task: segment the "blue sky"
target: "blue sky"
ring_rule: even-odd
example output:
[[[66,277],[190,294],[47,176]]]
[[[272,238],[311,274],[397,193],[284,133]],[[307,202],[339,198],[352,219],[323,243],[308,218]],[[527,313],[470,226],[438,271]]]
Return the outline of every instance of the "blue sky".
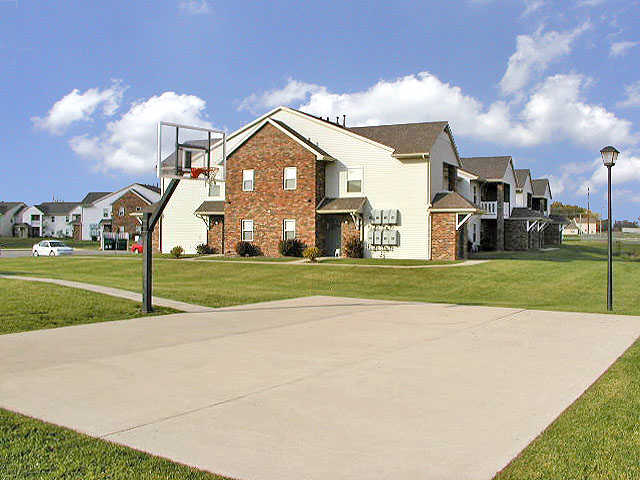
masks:
[[[590,186],[594,210],[604,209],[604,169],[599,162],[599,148],[611,142],[623,152],[615,171],[615,218],[637,218],[640,214],[640,37],[640,1],[584,0],[555,2],[551,0],[467,0],[443,2],[299,2],[289,1],[259,2],[192,0],[141,2],[48,2],[0,0],[0,104],[4,112],[0,160],[11,181],[3,181],[1,199],[36,203],[56,198],[69,201],[81,199],[87,191],[115,189],[133,181],[154,182],[155,124],[160,119],[186,121],[233,130],[276,105],[285,104],[326,116],[347,115],[348,125],[441,120],[450,120],[462,156],[512,154],[518,168],[531,168],[535,176],[550,176],[556,200],[586,203],[585,189]]]

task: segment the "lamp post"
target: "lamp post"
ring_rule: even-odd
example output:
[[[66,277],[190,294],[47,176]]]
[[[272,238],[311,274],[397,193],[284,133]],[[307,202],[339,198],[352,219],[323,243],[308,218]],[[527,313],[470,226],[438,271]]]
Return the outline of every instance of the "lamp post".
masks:
[[[612,312],[613,306],[613,298],[612,289],[613,285],[612,254],[612,219],[611,196],[611,168],[615,165],[619,152],[617,149],[611,146],[606,146],[601,151],[602,159],[604,164],[608,170],[608,259],[607,282],[607,310]]]

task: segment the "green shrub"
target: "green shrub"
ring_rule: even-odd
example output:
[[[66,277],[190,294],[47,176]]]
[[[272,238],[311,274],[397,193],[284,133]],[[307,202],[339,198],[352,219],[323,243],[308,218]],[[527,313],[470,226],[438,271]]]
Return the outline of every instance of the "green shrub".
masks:
[[[206,243],[202,243],[196,246],[196,252],[198,255],[202,255],[211,254],[215,253],[214,249],[207,244]]]
[[[175,246],[170,250],[170,254],[172,257],[177,259],[182,257],[184,253],[184,251],[183,247],[179,246]]]
[[[314,246],[310,247],[307,247],[303,252],[303,257],[311,262],[315,262],[317,258],[318,257],[319,257],[321,252],[320,252],[319,248],[318,248]]]
[[[363,258],[364,249],[363,246],[363,242],[357,237],[349,237],[345,242],[343,247],[345,255],[350,258]]]
[[[278,246],[280,254],[284,256],[293,257],[302,257],[303,252],[306,247],[304,243],[297,239],[289,239],[280,241]]]
[[[244,257],[258,256],[260,253],[260,249],[253,244],[249,242],[243,241],[239,241],[236,245],[235,249],[237,254]]]

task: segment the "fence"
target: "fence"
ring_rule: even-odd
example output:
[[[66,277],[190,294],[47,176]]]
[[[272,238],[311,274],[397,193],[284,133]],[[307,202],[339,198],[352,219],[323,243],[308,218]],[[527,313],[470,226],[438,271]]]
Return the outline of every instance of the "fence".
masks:
[[[101,246],[102,250],[120,250],[124,251],[128,250],[129,237],[129,233],[109,232],[104,232],[102,236],[101,242]]]

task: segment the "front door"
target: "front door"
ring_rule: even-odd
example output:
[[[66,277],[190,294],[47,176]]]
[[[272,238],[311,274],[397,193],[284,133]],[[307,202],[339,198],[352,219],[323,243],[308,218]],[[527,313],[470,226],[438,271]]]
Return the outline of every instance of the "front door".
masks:
[[[341,248],[341,224],[340,219],[329,219],[327,222],[327,240],[326,247],[327,249],[326,254],[330,256],[334,256],[336,251]]]

